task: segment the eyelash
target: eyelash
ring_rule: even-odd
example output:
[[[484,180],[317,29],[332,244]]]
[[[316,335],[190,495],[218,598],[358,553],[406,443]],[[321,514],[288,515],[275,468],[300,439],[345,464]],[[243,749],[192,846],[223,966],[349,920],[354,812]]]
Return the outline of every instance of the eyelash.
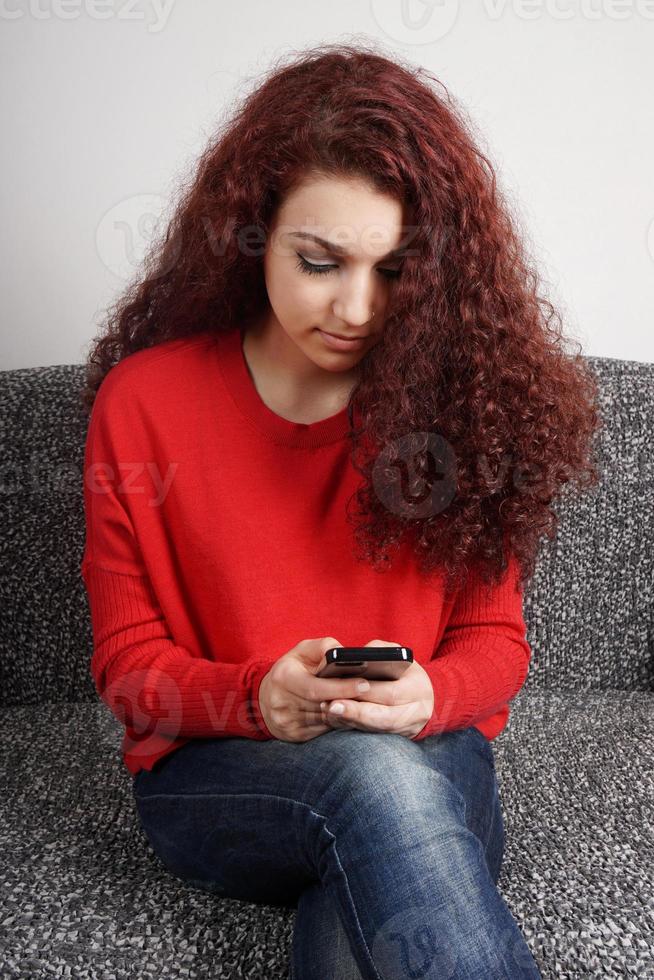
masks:
[[[298,259],[297,268],[310,275],[326,275],[338,266],[333,265],[316,265],[307,261],[305,258],[296,252]],[[389,280],[393,280],[399,278],[401,270],[397,270],[379,269],[378,271]]]

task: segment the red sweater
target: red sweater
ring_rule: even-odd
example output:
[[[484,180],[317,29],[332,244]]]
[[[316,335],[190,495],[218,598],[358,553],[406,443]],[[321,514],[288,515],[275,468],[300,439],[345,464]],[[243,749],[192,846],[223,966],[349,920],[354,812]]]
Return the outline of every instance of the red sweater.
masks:
[[[122,761],[133,775],[194,737],[241,736],[259,740],[272,738],[258,707],[259,683],[275,661],[303,639],[331,635],[344,645],[362,645],[375,637],[411,647],[432,681],[435,697],[434,714],[414,739],[473,724],[491,740],[506,726],[510,704],[527,677],[531,652],[522,611],[522,592],[516,591],[518,568],[513,555],[501,586],[491,590],[472,574],[464,590],[444,604],[440,575],[420,576],[408,545],[399,549],[392,568],[382,573],[353,557],[353,526],[346,521],[345,505],[362,478],[349,462],[348,409],[312,424],[293,423],[272,412],[259,396],[243,353],[239,329],[215,335],[207,332],[137,352],[119,362],[105,377],[96,397],[87,433],[84,474],[86,541],[81,570],[90,605],[94,644],[91,671],[98,694],[124,726]]]

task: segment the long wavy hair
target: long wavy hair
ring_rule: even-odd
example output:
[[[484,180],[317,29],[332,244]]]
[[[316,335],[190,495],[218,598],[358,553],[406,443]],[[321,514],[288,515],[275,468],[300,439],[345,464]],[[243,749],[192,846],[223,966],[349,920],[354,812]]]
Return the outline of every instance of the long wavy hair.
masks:
[[[539,294],[540,282],[487,157],[480,151],[472,122],[440,82],[422,68],[400,62],[369,44],[322,44],[271,68],[204,149],[192,181],[184,187],[164,234],[152,243],[138,276],[110,310],[105,331],[90,345],[82,401],[89,413],[102,379],[118,361],[141,349],[201,332],[230,330],[254,320],[269,307],[260,251],[250,247],[252,228],[265,240],[280,202],[309,175],[363,178],[372,189],[395,195],[412,219],[400,276],[392,282],[382,337],[359,363],[359,376],[349,398],[351,461],[363,479],[352,499],[358,559],[384,571],[403,537],[410,542],[421,572],[442,571],[446,591],[463,586],[474,563],[488,586],[500,583],[512,553],[520,564],[519,588],[531,579],[541,536],[553,538],[559,520],[551,505],[569,480],[583,490],[598,483],[598,471],[590,455],[592,435],[601,426],[596,380],[578,351],[566,351],[559,312]]]

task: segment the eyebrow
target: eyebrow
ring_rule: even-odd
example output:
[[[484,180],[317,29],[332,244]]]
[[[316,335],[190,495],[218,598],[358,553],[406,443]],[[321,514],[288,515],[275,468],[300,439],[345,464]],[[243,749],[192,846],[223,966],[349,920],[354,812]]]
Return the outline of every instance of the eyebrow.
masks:
[[[296,231],[289,234],[294,237],[315,242],[334,254],[345,257],[348,255],[347,250],[338,244],[330,242],[313,233]],[[390,259],[403,257],[402,250],[402,246],[398,246],[377,261],[384,261]]]

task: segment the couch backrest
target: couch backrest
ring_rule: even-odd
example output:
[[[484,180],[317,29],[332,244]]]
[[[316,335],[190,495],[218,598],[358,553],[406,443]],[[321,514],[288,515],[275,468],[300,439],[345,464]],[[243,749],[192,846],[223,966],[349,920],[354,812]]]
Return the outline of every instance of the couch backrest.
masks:
[[[585,690],[654,690],[654,363],[595,357],[583,358],[597,377],[603,428],[594,442],[602,481],[592,491],[564,493],[554,507],[560,522],[555,541],[543,543],[532,582],[525,594],[524,608],[532,654],[531,672],[525,686]]]
[[[525,592],[524,608],[533,664],[525,686],[576,689],[653,690],[654,651],[654,451],[654,364],[589,357],[587,361],[600,381],[603,428],[597,442],[603,482],[579,498],[561,497],[555,508],[561,521],[555,542],[544,541],[530,587]],[[88,421],[78,397],[83,381],[83,364],[0,371],[1,449],[0,504],[3,528],[0,577],[0,704],[9,705],[97,699],[89,671],[92,637],[87,599],[79,568],[84,547],[83,474],[84,446]]]

